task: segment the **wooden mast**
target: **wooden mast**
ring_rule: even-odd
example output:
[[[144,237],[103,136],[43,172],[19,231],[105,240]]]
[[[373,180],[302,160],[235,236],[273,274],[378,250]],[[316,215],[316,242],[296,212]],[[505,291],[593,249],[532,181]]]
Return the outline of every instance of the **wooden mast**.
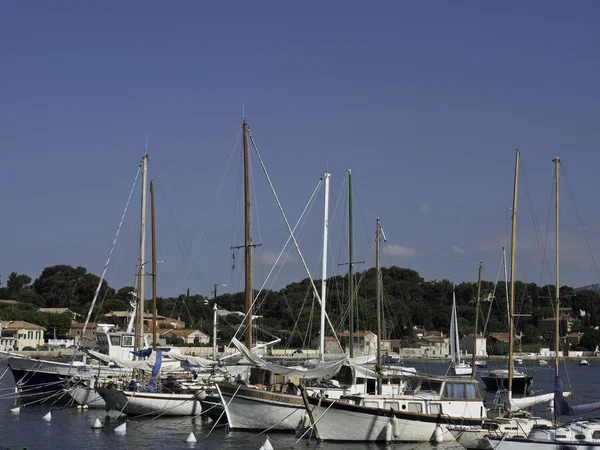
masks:
[[[555,376],[559,377],[559,361],[560,339],[560,277],[559,279],[560,268],[559,249],[560,251],[559,240],[559,172],[560,160],[559,156],[554,158],[555,170],[555,241],[556,259],[555,263],[556,277],[556,284],[555,288],[556,292],[555,319],[556,317],[555,330]]]
[[[157,272],[156,268],[157,264],[156,255],[156,245],[155,222],[155,207],[154,184],[153,179],[150,183],[151,209],[151,237],[152,259],[152,286],[153,308],[153,328],[152,347],[154,352],[156,352],[157,344],[157,304],[156,281]]]
[[[146,182],[148,156],[146,152],[142,160],[142,174],[141,197],[141,210],[140,233],[140,243],[138,264],[137,271],[137,298],[138,302],[137,307],[137,325],[135,328],[135,336],[134,345],[137,350],[143,349],[144,345],[144,294],[144,285],[145,243],[146,215],[146,200],[147,180]],[[138,357],[140,360],[142,357]]]
[[[514,182],[512,216],[511,245],[511,264],[510,293],[509,316],[509,350],[508,373],[508,383],[509,399],[512,394],[513,374],[514,370],[513,363],[514,320],[514,302],[515,294],[514,290],[515,268],[516,244],[517,207],[518,189],[518,175],[520,152],[517,148],[516,152]]]
[[[330,174],[326,172],[323,177],[324,183],[324,205],[323,228],[322,268],[321,293],[321,304],[320,327],[320,345],[321,362],[325,360],[325,330],[326,308],[326,287],[327,265],[328,239],[329,215],[329,196]]]
[[[476,357],[477,347],[478,325],[478,321],[480,306],[481,287],[482,279],[482,272],[483,266],[482,262],[479,263],[478,278],[477,296],[476,305],[476,312],[474,333],[473,342],[472,358],[471,367],[472,372],[471,375],[471,379],[475,379]]]
[[[382,366],[381,355],[381,320],[382,284],[382,280],[380,262],[380,241],[381,229],[380,220],[378,217],[376,220],[376,276],[377,308],[377,376],[378,380],[377,385],[377,394],[382,396],[382,374],[381,370]]]
[[[253,298],[252,287],[252,251],[251,228],[251,211],[250,194],[249,161],[248,138],[248,129],[245,119],[242,125],[243,147],[244,183],[244,206],[245,228],[244,246],[245,260],[245,309],[246,315],[245,340],[245,344],[248,349],[252,350],[252,302]]]
[[[349,245],[348,249],[349,251],[349,258],[348,263],[349,267],[348,272],[349,294],[349,357],[352,358],[354,353],[354,347],[353,343],[354,337],[354,309],[353,274],[353,220],[352,197],[352,172],[349,168],[347,171],[348,177],[348,231],[349,235],[348,239]]]

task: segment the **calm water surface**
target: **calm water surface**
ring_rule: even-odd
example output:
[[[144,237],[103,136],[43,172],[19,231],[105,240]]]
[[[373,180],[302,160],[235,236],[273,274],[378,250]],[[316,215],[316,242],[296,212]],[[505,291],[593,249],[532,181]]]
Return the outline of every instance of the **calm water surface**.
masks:
[[[8,411],[14,406],[14,381],[9,370],[0,380],[0,447],[26,447],[30,449],[159,449],[253,449],[258,450],[267,436],[243,432],[227,433],[223,427],[217,427],[211,432],[213,421],[180,417],[172,418],[132,418],[127,421],[127,435],[120,435],[114,432],[114,428],[123,423],[124,419],[117,419],[114,414],[107,416],[104,410],[79,411],[69,408],[32,405],[22,408],[20,414],[12,414]],[[600,363],[592,363],[587,367],[581,367],[574,363],[569,363],[561,369],[566,390],[570,384],[575,396],[570,401],[575,404],[600,400]],[[406,450],[436,448],[428,444],[395,444],[388,446],[377,444],[316,443],[312,441],[308,447],[321,450],[348,450],[389,448]],[[534,367],[531,362],[527,369],[534,372],[534,391],[552,392],[554,369]],[[307,441],[303,440],[297,443],[293,435],[287,434],[269,433],[269,438],[275,450],[294,448],[307,448]],[[427,362],[408,364],[423,372],[442,375],[447,367],[447,363]],[[198,442],[194,444],[184,442],[191,431],[195,433]],[[98,417],[104,425],[102,429],[94,430],[90,427]],[[51,409],[53,419],[48,423],[41,418]],[[5,373],[6,362],[0,362],[0,374]],[[437,448],[453,448],[444,443]],[[494,396],[482,390],[486,397]]]

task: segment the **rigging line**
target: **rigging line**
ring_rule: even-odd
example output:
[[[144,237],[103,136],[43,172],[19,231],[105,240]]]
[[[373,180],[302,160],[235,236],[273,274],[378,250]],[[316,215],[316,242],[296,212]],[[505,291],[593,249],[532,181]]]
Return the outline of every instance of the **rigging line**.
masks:
[[[572,200],[578,221],[582,234],[583,238],[592,261],[594,270],[595,270],[596,280],[600,282],[600,273],[597,266],[589,241],[587,238],[581,217],[569,182],[567,176],[566,170],[561,160],[560,164],[562,168],[563,178],[565,179],[570,196]]]
[[[497,287],[500,277],[501,272],[503,267],[504,259],[504,246],[501,255],[501,260],[500,262],[496,280],[494,284],[494,287],[491,294],[490,300],[490,304],[488,310],[487,317],[485,321],[484,327],[483,336],[486,336],[488,324],[492,308],[492,305],[494,301]],[[505,241],[505,245],[507,243],[508,235]],[[500,317],[505,317],[502,313]],[[505,320],[504,325],[507,325]],[[496,302],[497,304],[500,302]]]
[[[96,302],[110,262],[112,254],[114,249],[127,211],[143,164],[140,161],[136,175],[132,184],[126,204],[119,222],[119,224],[104,267],[89,310],[76,346],[73,353],[70,363],[69,371],[71,370],[77,354],[81,347],[81,344]]]
[[[235,260],[236,250],[232,247],[237,246],[238,240],[242,241],[246,238],[241,238],[242,232],[242,224],[237,222],[237,215],[239,210],[241,210],[240,203],[242,201],[243,195],[241,191],[243,160],[243,152],[239,153],[237,180],[233,205],[233,214],[231,230],[230,247],[232,254],[232,262],[231,269],[229,272],[229,286],[239,288],[241,281],[242,271],[236,271],[236,258]],[[233,279],[237,276],[236,280]],[[236,225],[239,227],[236,229]]]
[[[265,286],[271,275],[278,263],[281,257],[285,251],[291,239],[291,234],[286,241],[275,262],[272,266],[258,293],[254,298],[251,307],[249,311],[247,311],[243,321],[238,328],[234,336],[236,336],[244,323],[247,315],[251,312],[254,305],[259,298],[264,289]],[[293,231],[295,231],[298,226],[301,222],[310,205],[312,204],[313,200],[318,192],[321,185],[323,181],[321,177],[310,198],[295,225]],[[290,314],[293,318],[293,314],[288,303],[288,309],[290,310]],[[291,252],[292,247],[290,247]]]
[[[253,176],[252,162],[250,157],[248,162],[249,168],[250,176],[254,206],[253,211],[256,218],[256,228],[258,229],[259,241],[261,244],[263,241],[262,234],[260,224],[258,205],[256,194],[256,187],[255,180]]]
[[[315,197],[319,190],[322,183],[322,179],[320,179],[299,218],[293,229],[294,233],[298,227],[298,231],[297,236],[301,232],[306,222],[308,215],[312,209]],[[271,275],[281,256],[287,249],[287,254],[282,264],[279,265],[279,268],[269,287],[271,289],[275,281],[278,277],[293,248],[291,245],[287,248],[291,238],[289,236],[271,270],[267,276],[260,290],[256,296],[257,299]]]
[[[320,305],[322,305],[321,299],[305,261],[299,246],[296,240],[292,229],[286,216],[273,185],[265,165],[261,157],[249,128],[248,129],[250,140],[257,155],[262,168],[279,208],[295,246],[304,268],[308,276],[311,285]],[[336,333],[327,314],[325,314],[327,321],[331,327],[334,334]],[[341,344],[336,336],[334,336],[341,350],[342,348]]]
[[[213,200],[212,206],[210,208],[199,238],[197,242],[193,252],[187,269],[181,284],[179,291],[182,290],[191,269],[192,264],[201,242],[207,227],[208,220],[211,216],[214,209],[217,203],[217,199],[220,192],[223,186],[225,178],[231,163],[236,147],[238,143],[241,132],[239,132],[235,140],[232,151],[229,158],[224,172],[221,178],[217,191]]]
[[[543,274],[545,262],[546,253],[548,238],[550,230],[550,217],[552,209],[552,200],[554,196],[554,178],[551,184],[551,188],[549,205],[546,223],[546,232],[544,241],[543,245],[544,253],[544,257],[542,262],[542,266],[540,276],[539,280],[541,286],[543,282]],[[547,269],[550,271],[550,268]]]

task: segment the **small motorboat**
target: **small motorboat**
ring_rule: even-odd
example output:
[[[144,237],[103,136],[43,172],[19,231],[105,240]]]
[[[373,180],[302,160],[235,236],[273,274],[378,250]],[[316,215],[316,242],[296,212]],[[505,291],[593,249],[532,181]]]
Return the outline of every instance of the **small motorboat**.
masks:
[[[542,359],[538,361],[538,364],[541,366],[547,366],[548,364],[549,363],[545,360]]]
[[[583,359],[584,360],[581,360],[579,365],[582,366],[589,366],[589,362],[587,360]]]
[[[521,358],[514,358],[514,364],[522,365],[523,363],[523,359]]]

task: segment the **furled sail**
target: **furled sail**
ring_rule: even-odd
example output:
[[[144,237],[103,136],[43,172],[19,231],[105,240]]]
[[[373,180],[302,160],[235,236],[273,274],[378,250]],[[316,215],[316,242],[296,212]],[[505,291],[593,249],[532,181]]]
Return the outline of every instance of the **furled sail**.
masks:
[[[565,416],[578,416],[592,412],[600,409],[600,402],[591,403],[573,406],[568,404],[563,395],[563,385],[561,376],[555,377],[554,398],[554,412],[556,417]]]
[[[450,332],[450,344],[451,356],[452,362],[456,364],[460,363],[460,347],[458,335],[456,304],[455,294],[453,290],[453,300],[451,317]]]
[[[198,366],[204,368],[208,368],[218,363],[210,359],[188,355],[184,355],[180,353],[169,352],[164,355],[168,358],[173,359],[180,361],[184,361],[193,366]]]
[[[554,399],[554,393],[544,394],[521,398],[511,398],[508,402],[508,407],[511,412],[520,410],[549,401]],[[569,396],[572,393],[566,392],[562,394],[565,397]]]
[[[296,366],[290,367],[269,363],[261,359],[255,355],[243,344],[235,338],[231,339],[235,346],[249,362],[256,366],[272,371],[274,373],[290,377],[309,378],[329,378],[336,374],[346,360],[346,356],[335,360],[323,362],[317,362],[309,367]]]

